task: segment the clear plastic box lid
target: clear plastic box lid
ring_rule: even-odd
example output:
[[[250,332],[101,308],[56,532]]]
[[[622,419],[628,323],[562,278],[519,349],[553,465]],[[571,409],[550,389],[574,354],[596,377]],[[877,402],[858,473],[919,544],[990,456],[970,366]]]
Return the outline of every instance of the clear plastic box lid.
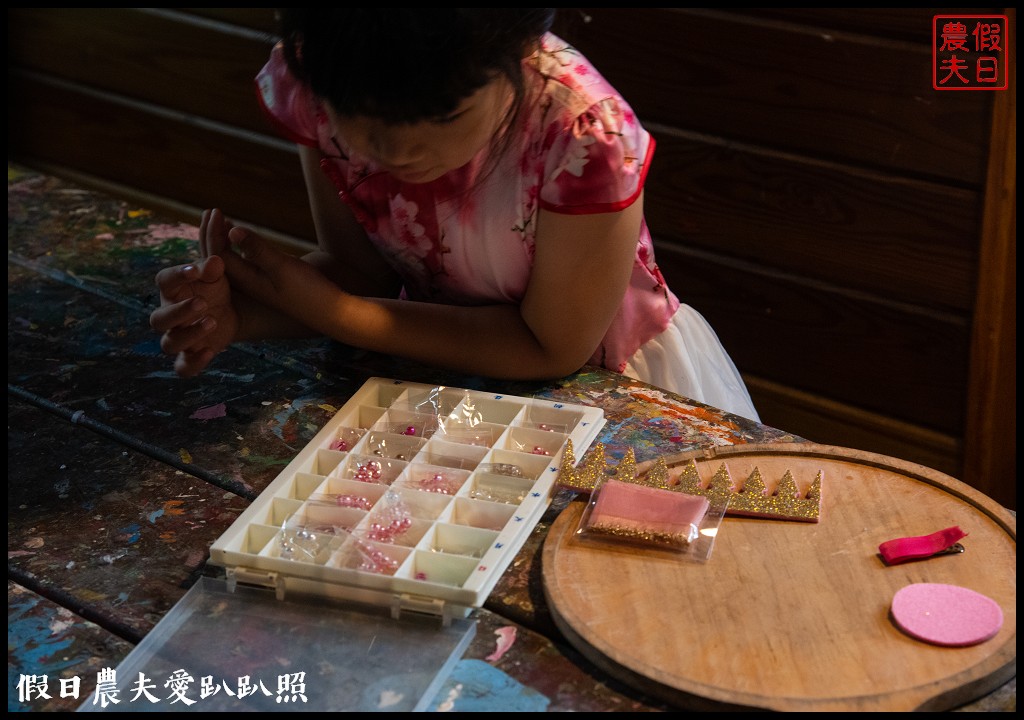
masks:
[[[396,617],[385,607],[292,594],[281,600],[271,590],[238,585],[231,591],[223,579],[202,577],[113,672],[114,676],[81,704],[78,711],[125,712],[317,712],[334,711],[373,712],[426,711],[475,634],[475,621],[469,618],[445,619],[410,612]]]

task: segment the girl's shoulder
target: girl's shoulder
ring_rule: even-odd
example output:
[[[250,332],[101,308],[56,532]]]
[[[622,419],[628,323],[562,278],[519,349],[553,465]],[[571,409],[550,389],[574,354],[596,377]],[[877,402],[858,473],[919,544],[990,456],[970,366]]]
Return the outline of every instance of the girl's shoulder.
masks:
[[[536,70],[545,81],[544,92],[562,112],[570,116],[578,116],[595,105],[611,100],[625,105],[625,101],[618,92],[580,51],[554,34],[548,33],[542,38],[540,47],[533,59]]]
[[[626,101],[581,52],[555,35],[548,34],[543,39],[540,49],[532,58],[537,77],[542,82],[541,95],[529,127],[540,140],[536,145],[543,153],[543,171],[540,194],[541,207],[554,212],[580,214],[611,212],[623,209],[634,202],[642,190],[654,149],[654,140],[639,121]]]

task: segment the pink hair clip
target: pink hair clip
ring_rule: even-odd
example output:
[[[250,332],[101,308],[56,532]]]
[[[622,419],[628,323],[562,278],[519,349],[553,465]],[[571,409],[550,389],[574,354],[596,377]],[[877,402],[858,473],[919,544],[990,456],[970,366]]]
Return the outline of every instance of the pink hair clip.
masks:
[[[884,542],[879,545],[879,552],[886,564],[893,565],[909,561],[947,554],[962,553],[965,549],[958,541],[968,535],[957,526],[953,526],[928,535],[899,538]]]

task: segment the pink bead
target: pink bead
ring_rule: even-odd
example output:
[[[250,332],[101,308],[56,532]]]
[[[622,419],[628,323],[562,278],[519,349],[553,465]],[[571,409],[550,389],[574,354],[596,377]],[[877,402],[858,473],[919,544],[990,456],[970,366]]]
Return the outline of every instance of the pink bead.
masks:
[[[411,425],[405,429],[404,434],[407,435],[411,436],[416,434],[416,427]]]
[[[364,546],[360,546],[365,555],[358,569],[376,573],[392,573],[397,569],[398,563],[380,551]]]
[[[447,479],[443,473],[438,472],[420,481],[420,489],[427,492],[444,493],[448,492],[446,485]]]
[[[370,509],[371,505],[368,499],[364,497],[353,495],[342,494],[337,496],[336,502],[339,506],[346,507],[353,507],[368,510]]]
[[[540,446],[535,446],[532,451],[533,454],[542,455],[550,455],[549,451]]]
[[[375,461],[368,461],[368,462],[358,465],[354,473],[355,479],[366,482],[372,479],[380,479],[382,472],[380,463]]]
[[[330,447],[330,449],[340,451],[348,451],[349,447],[348,443],[344,440],[338,438]]]

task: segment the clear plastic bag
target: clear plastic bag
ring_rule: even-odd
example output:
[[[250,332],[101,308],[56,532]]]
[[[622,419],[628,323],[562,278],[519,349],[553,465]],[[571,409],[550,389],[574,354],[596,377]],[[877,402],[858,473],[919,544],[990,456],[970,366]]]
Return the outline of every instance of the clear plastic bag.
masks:
[[[608,478],[599,483],[591,494],[577,529],[577,536],[581,541],[630,545],[674,554],[683,559],[699,562],[707,562],[728,504],[718,501],[713,503],[703,496],[691,495],[674,490]]]

